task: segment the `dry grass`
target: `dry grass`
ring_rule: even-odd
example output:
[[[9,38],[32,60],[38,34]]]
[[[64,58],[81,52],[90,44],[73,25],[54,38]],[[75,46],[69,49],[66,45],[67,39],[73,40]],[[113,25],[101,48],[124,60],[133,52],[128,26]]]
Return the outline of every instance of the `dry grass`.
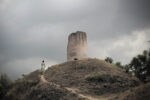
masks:
[[[117,67],[102,60],[96,59],[84,59],[86,60],[71,61],[49,67],[44,74],[47,81],[53,82],[60,85],[64,87],[75,88],[79,89],[81,93],[86,94],[92,95],[97,95],[99,96],[107,93],[110,94],[122,92],[126,90],[136,86],[140,84],[139,80],[138,80],[134,77],[132,77],[127,74],[121,69]],[[95,75],[93,74],[98,74],[102,76],[103,78],[104,81],[88,81],[87,78],[92,75]],[[103,77],[104,76],[110,76],[108,77]]]
[[[129,90],[123,93],[122,93],[111,100],[150,100],[150,83],[147,83],[149,84],[142,85]]]
[[[89,100],[106,100],[109,98],[113,97],[119,93],[123,92],[131,88],[139,85],[140,81],[134,77],[132,77],[127,74],[121,69],[102,60],[96,59],[85,59],[83,60],[72,61],[61,63],[63,64],[59,64],[49,67],[46,71],[43,76],[40,76],[40,72],[41,71],[37,70],[29,74],[24,76],[25,77],[19,80],[18,80],[13,88],[6,97],[6,99],[4,100],[9,100],[11,97],[11,100]],[[94,81],[88,80],[89,77],[94,79]],[[97,76],[92,76],[92,75],[96,75]],[[78,91],[73,91],[76,90]]]

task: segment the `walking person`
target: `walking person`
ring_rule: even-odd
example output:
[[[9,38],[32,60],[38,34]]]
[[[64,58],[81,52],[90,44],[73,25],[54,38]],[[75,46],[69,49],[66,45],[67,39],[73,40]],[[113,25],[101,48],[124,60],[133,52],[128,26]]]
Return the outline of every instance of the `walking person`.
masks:
[[[44,74],[45,68],[46,67],[45,64],[44,59],[41,64],[41,74]]]

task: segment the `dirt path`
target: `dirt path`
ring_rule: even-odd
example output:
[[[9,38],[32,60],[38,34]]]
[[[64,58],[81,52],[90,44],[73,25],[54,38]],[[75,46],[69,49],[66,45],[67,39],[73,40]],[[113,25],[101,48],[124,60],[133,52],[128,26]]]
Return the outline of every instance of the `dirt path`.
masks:
[[[77,95],[82,98],[84,98],[88,100],[108,100],[108,98],[100,97],[98,97],[98,98],[86,95],[84,95],[78,92],[80,90],[73,88],[63,87],[66,89],[70,92]],[[47,81],[44,77],[44,75],[41,75],[40,77],[40,81],[43,83],[48,83],[54,85],[58,88],[60,88],[60,85],[56,84],[52,82]]]
[[[47,81],[44,76],[45,75],[41,75],[40,78],[40,82],[45,83],[46,83],[56,86],[58,88],[60,88],[60,85],[56,84],[52,82]]]
[[[44,77],[44,75],[41,75],[40,77],[40,81],[44,83],[48,83],[48,82]]]
[[[73,88],[68,88],[66,87],[67,90],[73,93],[78,95],[79,97],[86,98],[88,100],[107,100],[105,99],[101,99],[89,96],[85,95],[83,95],[83,94],[76,92],[80,90]]]

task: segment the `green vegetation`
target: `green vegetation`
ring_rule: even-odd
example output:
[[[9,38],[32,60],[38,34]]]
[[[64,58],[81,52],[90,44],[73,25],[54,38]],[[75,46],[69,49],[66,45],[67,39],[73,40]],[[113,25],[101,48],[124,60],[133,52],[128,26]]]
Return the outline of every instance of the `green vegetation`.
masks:
[[[107,57],[106,56],[105,61],[109,63],[113,63],[113,59],[111,57]]]
[[[133,58],[129,64],[123,65],[122,66],[121,62],[119,62],[113,63],[113,59],[111,57],[107,57],[105,60],[107,62],[114,64],[118,67],[123,69],[125,72],[135,76],[140,80],[145,83],[150,82],[150,50],[144,50],[142,54],[140,54],[135,57],[133,57]]]
[[[117,62],[114,64],[120,68],[124,68],[124,66],[120,63],[122,62]]]
[[[18,100],[23,97],[25,100],[29,100],[25,98],[27,97],[25,96],[22,96],[26,94],[26,95],[30,92],[28,91],[31,91],[32,87],[34,87],[40,82],[33,80],[19,79],[14,83],[14,84],[12,88],[7,92],[7,94],[4,98],[4,100]],[[16,95],[17,93],[17,97]]]
[[[150,82],[150,49],[149,51],[145,50],[144,49],[143,54],[140,54],[133,58],[130,63],[129,65],[129,69],[133,72],[131,73],[134,73],[135,76],[141,80],[141,81],[147,83],[145,82]]]
[[[16,91],[18,93],[26,91],[26,90],[32,88],[30,87],[34,86],[38,84],[38,81],[28,80],[17,80],[19,81],[15,83],[15,86],[17,86]]]
[[[0,74],[0,100],[2,100],[2,99],[6,94],[8,91],[9,90],[10,90],[13,84],[13,83],[10,79],[6,74],[2,74],[1,76]]]
[[[114,61],[111,57],[107,57],[106,56],[105,61],[111,64],[114,64],[118,67],[124,69],[124,67],[121,62],[117,61],[119,62],[114,63]]]
[[[116,78],[114,78],[108,74],[91,74],[87,79],[88,81],[101,82],[106,82],[113,83],[117,81]]]

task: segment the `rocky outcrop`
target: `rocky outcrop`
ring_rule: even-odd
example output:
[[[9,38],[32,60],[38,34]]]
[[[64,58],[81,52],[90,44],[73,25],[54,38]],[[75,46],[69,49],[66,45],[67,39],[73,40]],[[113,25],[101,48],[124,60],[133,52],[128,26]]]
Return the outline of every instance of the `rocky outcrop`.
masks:
[[[67,59],[68,61],[73,60],[77,60],[87,58],[87,37],[85,32],[77,31],[77,32],[70,34],[68,38],[67,53]]]

